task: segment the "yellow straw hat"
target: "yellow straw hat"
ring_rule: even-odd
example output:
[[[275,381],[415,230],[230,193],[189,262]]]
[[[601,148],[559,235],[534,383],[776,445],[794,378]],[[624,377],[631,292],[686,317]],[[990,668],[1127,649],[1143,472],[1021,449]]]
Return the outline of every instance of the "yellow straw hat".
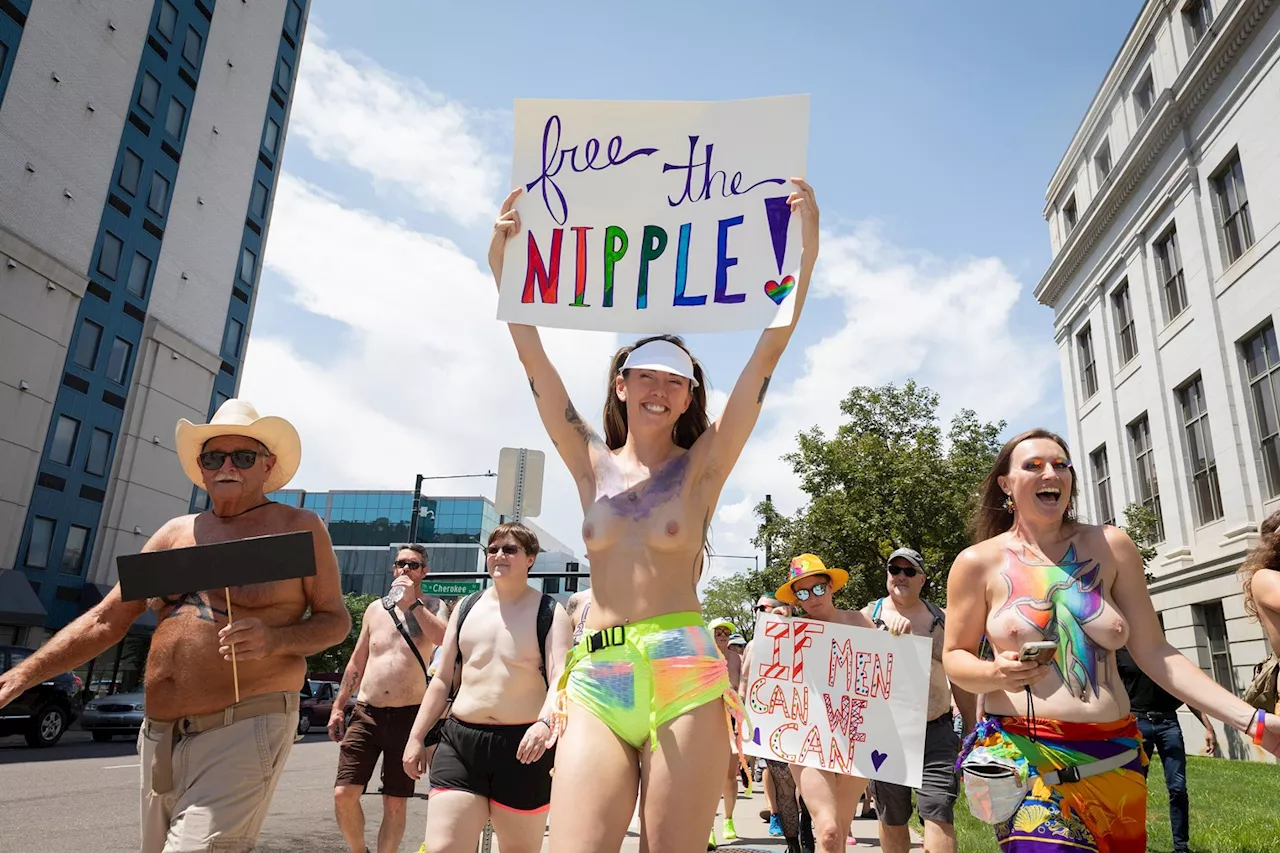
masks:
[[[790,579],[777,590],[775,597],[784,602],[795,605],[800,603],[792,589],[794,583],[802,578],[819,574],[829,576],[831,583],[831,590],[833,594],[848,583],[849,573],[843,569],[826,567],[820,558],[812,554],[802,554],[792,558],[790,565]]]

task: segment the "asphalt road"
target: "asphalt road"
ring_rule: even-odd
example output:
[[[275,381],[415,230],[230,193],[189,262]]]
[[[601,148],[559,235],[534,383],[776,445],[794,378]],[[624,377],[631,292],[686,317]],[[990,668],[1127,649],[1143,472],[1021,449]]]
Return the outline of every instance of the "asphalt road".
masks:
[[[73,850],[92,850],[101,853],[127,853],[138,850],[139,767],[133,739],[117,739],[105,744],[93,743],[86,732],[69,731],[55,748],[31,750],[20,737],[0,738],[0,853],[62,853]],[[295,744],[279,784],[258,847],[258,853],[348,853],[332,814],[332,789],[339,748],[318,732]],[[756,816],[764,801],[758,789],[752,799],[740,795],[735,814],[742,841],[731,847],[720,847],[721,853],[752,850],[783,851],[782,839],[769,838],[764,823]],[[422,842],[426,817],[425,797],[410,803],[403,853],[415,853]],[[367,821],[366,838],[374,850],[381,809],[377,794],[363,798]],[[877,849],[875,821],[857,821],[854,828],[862,849]],[[622,853],[639,850],[637,819],[623,844]],[[369,788],[377,790],[377,773]]]

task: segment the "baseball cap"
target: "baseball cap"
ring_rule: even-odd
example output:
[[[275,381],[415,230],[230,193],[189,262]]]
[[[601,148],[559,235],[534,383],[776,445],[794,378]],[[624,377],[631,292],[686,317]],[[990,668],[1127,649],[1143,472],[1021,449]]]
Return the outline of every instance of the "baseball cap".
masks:
[[[886,566],[890,565],[894,559],[899,558],[905,559],[917,569],[922,572],[926,571],[922,556],[916,550],[909,548],[899,548],[892,553],[886,561]]]

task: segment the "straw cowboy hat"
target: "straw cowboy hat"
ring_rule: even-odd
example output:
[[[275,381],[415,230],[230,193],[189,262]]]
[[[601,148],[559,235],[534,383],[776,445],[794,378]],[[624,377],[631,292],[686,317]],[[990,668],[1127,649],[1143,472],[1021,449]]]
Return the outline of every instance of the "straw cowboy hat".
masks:
[[[194,424],[185,419],[179,420],[175,432],[175,446],[184,472],[197,487],[205,488],[198,457],[207,441],[218,436],[235,435],[249,437],[262,443],[275,458],[275,463],[264,485],[264,492],[269,493],[283,488],[296,473],[301,461],[301,443],[298,433],[291,423],[282,418],[273,416],[261,417],[254,406],[246,400],[228,399],[218,410],[207,425]]]
[[[811,554],[803,554],[792,558],[790,565],[790,579],[777,590],[775,597],[779,600],[794,605],[800,604],[792,589],[795,582],[803,578],[820,574],[830,577],[830,592],[834,594],[849,581],[849,573],[843,569],[827,568],[821,559]]]

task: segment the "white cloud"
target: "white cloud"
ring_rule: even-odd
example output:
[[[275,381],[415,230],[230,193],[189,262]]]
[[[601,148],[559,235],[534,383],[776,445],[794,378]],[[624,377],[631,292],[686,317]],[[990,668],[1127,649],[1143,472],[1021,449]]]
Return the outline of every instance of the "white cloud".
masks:
[[[324,35],[313,26],[304,47],[290,120],[291,130],[319,160],[349,165],[369,175],[378,191],[401,193],[426,212],[444,214],[464,224],[474,224],[488,218],[495,210],[500,177],[500,160],[490,152],[475,129],[480,114],[428,88],[419,80],[400,77],[357,55],[342,53],[325,45]]]
[[[760,422],[727,485],[713,526],[715,550],[724,553],[750,553],[757,520],[750,510],[769,493],[781,512],[791,513],[806,500],[789,465],[779,457],[795,447],[795,434],[817,424],[829,432],[842,421],[838,406],[852,387],[915,379],[940,394],[940,415],[945,421],[960,408],[974,408],[983,420],[1012,419],[1046,405],[1058,359],[1052,342],[1024,335],[1015,326],[1012,311],[1023,287],[998,258],[964,258],[948,262],[923,253],[907,253],[886,242],[872,223],[845,232],[826,233],[806,315],[840,313],[840,328],[807,346],[798,335],[784,359],[804,358],[801,374],[792,384],[773,384]]]

